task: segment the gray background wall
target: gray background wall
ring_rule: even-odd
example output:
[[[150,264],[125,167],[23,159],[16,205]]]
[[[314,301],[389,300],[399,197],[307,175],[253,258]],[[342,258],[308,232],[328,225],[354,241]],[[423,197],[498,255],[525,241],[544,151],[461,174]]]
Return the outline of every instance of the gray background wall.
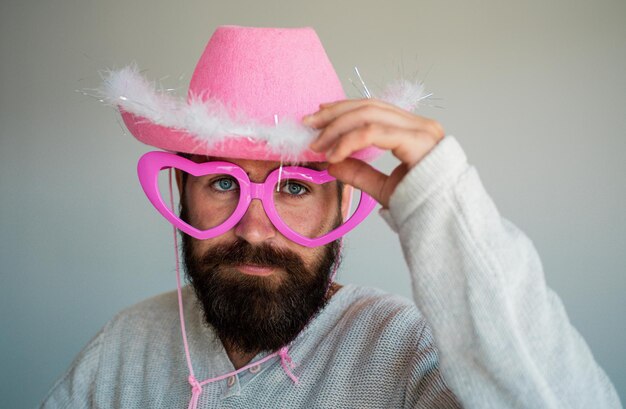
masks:
[[[533,239],[542,257],[548,282],[564,300],[573,324],[579,329],[625,399],[626,395],[626,218],[624,214],[626,194],[626,1],[568,1],[386,1],[300,2],[288,1],[47,1],[3,1],[0,6],[0,391],[0,408],[34,407],[90,337],[120,308],[174,287],[171,230],[145,200],[134,175],[137,158],[149,149],[123,133],[113,111],[74,91],[99,85],[97,70],[136,61],[152,79],[171,74],[165,84],[176,85],[182,73],[181,93],[209,36],[218,24],[269,26],[315,26],[348,92],[352,66],[357,65],[373,88],[394,78],[400,65],[406,73],[417,72],[445,109],[423,109],[422,114],[438,119],[461,142],[502,213]],[[347,258],[339,279],[410,296],[408,276],[395,237],[376,215],[349,238]]]

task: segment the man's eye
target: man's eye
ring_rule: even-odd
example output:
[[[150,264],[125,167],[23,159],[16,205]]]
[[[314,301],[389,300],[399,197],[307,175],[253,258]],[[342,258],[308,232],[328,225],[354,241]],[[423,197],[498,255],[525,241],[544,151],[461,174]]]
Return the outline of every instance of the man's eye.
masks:
[[[238,186],[236,181],[232,178],[228,177],[224,177],[213,181],[211,184],[212,188],[218,191],[223,192],[229,191],[237,189]]]
[[[281,190],[282,193],[286,193],[293,196],[299,196],[308,193],[308,188],[305,186],[299,183],[289,181],[284,184]]]

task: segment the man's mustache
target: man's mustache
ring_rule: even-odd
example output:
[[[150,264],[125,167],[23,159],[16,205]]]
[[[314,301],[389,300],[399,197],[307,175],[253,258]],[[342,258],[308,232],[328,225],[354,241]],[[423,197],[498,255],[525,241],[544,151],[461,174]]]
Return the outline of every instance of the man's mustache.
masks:
[[[214,268],[220,266],[235,266],[243,264],[281,268],[287,271],[296,271],[304,268],[304,263],[301,257],[293,251],[286,249],[281,249],[265,243],[258,245],[252,245],[246,241],[238,238],[235,242],[220,244],[209,249],[199,257],[199,262],[207,268]]]

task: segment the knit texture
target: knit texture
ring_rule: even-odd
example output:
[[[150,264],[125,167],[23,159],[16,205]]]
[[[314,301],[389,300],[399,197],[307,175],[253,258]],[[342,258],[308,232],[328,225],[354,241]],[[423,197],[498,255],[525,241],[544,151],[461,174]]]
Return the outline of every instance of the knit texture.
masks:
[[[373,289],[347,285],[337,292],[326,307],[296,339],[290,349],[300,383],[296,386],[285,374],[277,358],[222,381],[205,385],[198,408],[456,408],[621,408],[618,396],[604,372],[595,362],[589,348],[569,322],[560,300],[545,284],[541,263],[531,241],[510,222],[502,218],[484,189],[475,169],[467,164],[465,154],[454,137],[445,137],[404,179],[391,198],[389,207],[380,213],[400,237],[413,284],[414,302]],[[180,333],[175,292],[152,298],[120,313],[95,336],[48,395],[41,408],[186,408],[191,394]],[[191,355],[198,380],[217,376],[234,370],[219,340],[204,322],[192,290],[183,289]],[[381,274],[402,274],[384,270]]]
[[[321,408],[341,407],[348,408],[393,407],[430,407],[456,407],[453,395],[448,391],[437,369],[437,357],[430,333],[414,304],[402,298],[385,294],[377,290],[347,285],[338,291],[321,314],[292,344],[290,355],[297,366],[292,372],[300,379],[297,386],[284,373],[278,357],[232,378],[206,385],[199,401],[198,408],[290,408],[294,407]],[[180,334],[176,296],[173,292],[148,300],[120,313],[95,337],[73,365],[73,369],[61,380],[43,408],[186,408],[191,395]],[[213,377],[235,370],[222,345],[212,330],[205,326],[193,292],[185,286],[184,293],[187,328],[193,365],[198,379]],[[414,398],[419,395],[421,404],[415,406]]]

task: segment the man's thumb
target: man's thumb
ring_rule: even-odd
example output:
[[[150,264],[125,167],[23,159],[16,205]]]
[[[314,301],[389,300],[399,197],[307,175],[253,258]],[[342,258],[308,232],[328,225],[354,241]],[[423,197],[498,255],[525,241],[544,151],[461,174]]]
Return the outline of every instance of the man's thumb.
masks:
[[[384,193],[384,187],[387,180],[388,176],[364,162],[357,159],[349,158],[340,162],[329,165],[328,171],[330,175],[345,183],[363,191],[371,196],[384,207],[387,207],[388,198]]]

